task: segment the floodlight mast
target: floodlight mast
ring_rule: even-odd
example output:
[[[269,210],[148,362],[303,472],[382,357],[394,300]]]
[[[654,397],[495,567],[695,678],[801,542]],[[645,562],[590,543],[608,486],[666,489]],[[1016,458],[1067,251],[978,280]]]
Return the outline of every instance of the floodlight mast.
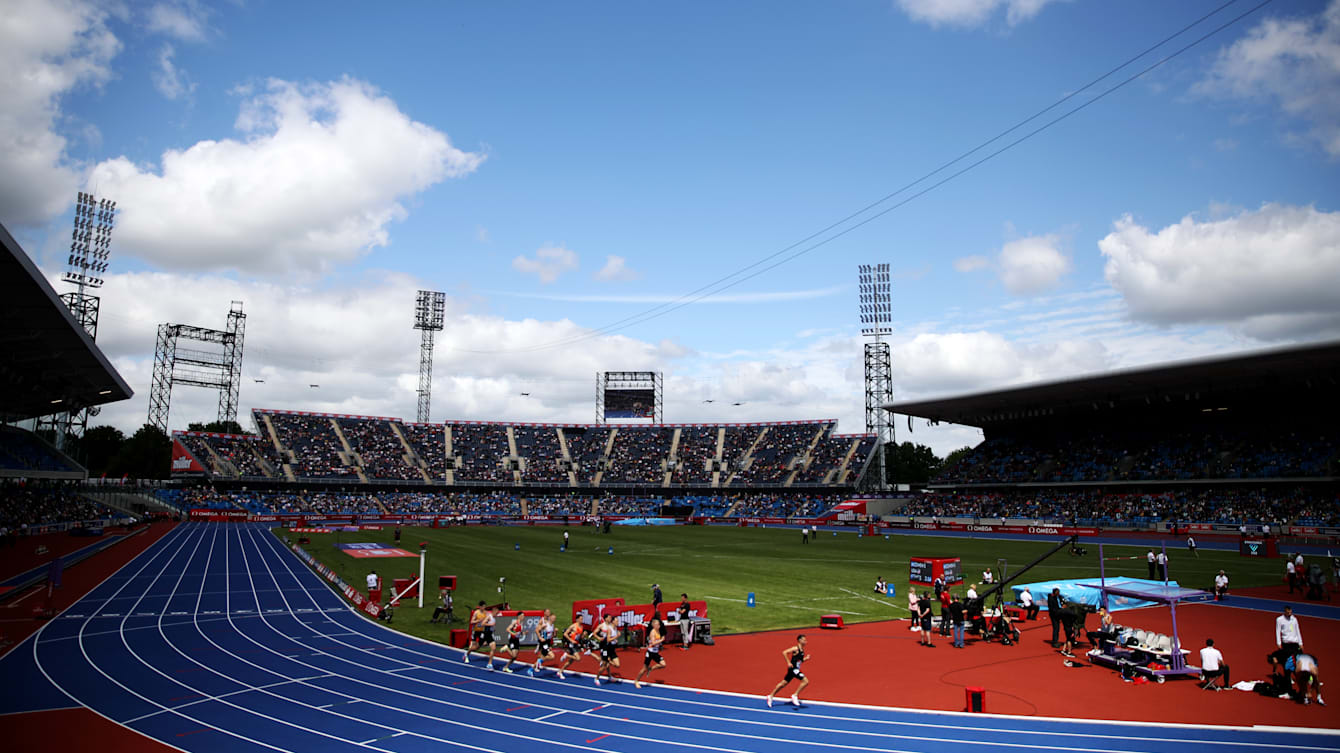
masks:
[[[887,489],[888,485],[885,451],[885,445],[894,441],[894,429],[884,406],[892,403],[892,381],[890,347],[882,338],[891,334],[891,285],[888,263],[858,265],[859,310],[862,335],[867,339],[864,345],[865,405],[866,432],[876,434],[876,467],[878,475],[876,483],[879,489]]]
[[[445,294],[441,292],[419,290],[416,297],[415,320],[414,329],[421,330],[421,339],[417,415],[417,421],[421,423],[430,422],[432,368],[434,341],[434,333],[444,329]]]
[[[77,195],[67,267],[61,280],[75,286],[75,292],[61,293],[60,297],[81,327],[96,341],[100,303],[100,297],[86,291],[102,287],[109,262],[111,236],[117,211],[116,202],[106,199],[100,199],[91,193],[79,191]],[[35,428],[39,433],[52,432],[55,446],[64,450],[67,436],[81,437],[86,429],[89,416],[97,414],[98,408],[92,407],[40,417]]]

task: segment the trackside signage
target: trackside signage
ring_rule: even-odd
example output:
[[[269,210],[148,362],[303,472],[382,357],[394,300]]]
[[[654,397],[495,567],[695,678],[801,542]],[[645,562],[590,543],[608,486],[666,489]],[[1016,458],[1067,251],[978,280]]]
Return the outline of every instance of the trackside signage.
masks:
[[[342,581],[335,572],[298,546],[293,544],[292,549],[299,557],[319,574],[332,584],[350,601],[358,608],[374,618],[378,616],[381,610],[379,605],[371,602],[360,592]]]

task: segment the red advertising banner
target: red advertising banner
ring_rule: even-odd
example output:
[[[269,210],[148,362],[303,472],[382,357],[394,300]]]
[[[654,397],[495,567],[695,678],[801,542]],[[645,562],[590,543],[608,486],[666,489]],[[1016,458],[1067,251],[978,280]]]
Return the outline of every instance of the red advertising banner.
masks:
[[[622,598],[610,598],[606,599],[594,599],[574,601],[572,607],[572,620],[580,619],[581,623],[588,628],[592,626],[596,620],[603,619],[603,615],[607,612],[621,610],[625,604]]]
[[[246,510],[224,509],[198,508],[190,510],[189,519],[213,522],[225,522],[229,521],[238,522],[246,521],[249,517]]]
[[[640,629],[650,621],[653,611],[653,604],[625,605],[622,599],[598,599],[573,602],[573,619],[580,619],[583,625],[589,629],[597,619],[602,619],[605,614],[614,614],[616,626]],[[707,617],[707,605],[705,601],[689,601],[690,617]],[[678,603],[662,603],[659,608],[662,619],[670,612],[678,610]]]
[[[172,445],[171,466],[171,472],[173,476],[186,475],[197,475],[204,474],[206,470],[185,447],[180,441],[174,438]]]

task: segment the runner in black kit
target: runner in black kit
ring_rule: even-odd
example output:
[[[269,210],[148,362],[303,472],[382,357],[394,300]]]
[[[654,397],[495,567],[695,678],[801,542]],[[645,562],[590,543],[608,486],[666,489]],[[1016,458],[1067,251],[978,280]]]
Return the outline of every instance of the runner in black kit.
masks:
[[[557,678],[565,679],[564,671],[580,659],[583,652],[584,637],[584,627],[576,616],[563,634],[564,654],[557,671]]]
[[[533,667],[527,670],[527,674],[533,677],[543,666],[544,661],[552,655],[552,647],[555,630],[554,616],[550,610],[545,610],[543,615],[537,627],[537,635],[538,643],[536,651],[536,660]]]
[[[778,683],[766,697],[766,703],[771,708],[774,694],[782,689],[793,679],[798,679],[800,683],[796,691],[791,698],[791,703],[797,707],[802,706],[798,697],[800,691],[804,690],[809,681],[801,670],[801,664],[808,658],[804,650],[807,640],[805,634],[799,634],[796,645],[783,651],[783,656],[787,663],[787,670],[784,679]]]
[[[505,650],[509,653],[509,658],[502,670],[507,673],[513,673],[511,667],[520,651],[520,641],[523,630],[523,619],[522,615],[517,615],[508,626],[507,630],[508,642]]]
[[[493,633],[495,618],[491,608],[485,608],[485,602],[481,600],[470,617],[471,639],[462,661],[469,663],[470,654],[477,649],[481,651],[486,644],[489,648],[489,654],[486,664],[488,669],[492,669],[492,661],[496,647],[496,643]]]
[[[641,679],[657,669],[664,668],[666,663],[660,652],[664,639],[664,630],[661,620],[657,617],[653,617],[650,622],[647,631],[646,654],[644,660],[644,666],[635,678],[634,687],[641,688]]]
[[[599,642],[599,659],[600,665],[594,680],[595,685],[600,685],[600,674],[605,673],[610,683],[616,682],[612,673],[614,668],[620,667],[620,660],[616,651],[615,644],[618,638],[618,629],[614,622],[614,615],[606,614],[602,622],[597,625],[595,634]]]

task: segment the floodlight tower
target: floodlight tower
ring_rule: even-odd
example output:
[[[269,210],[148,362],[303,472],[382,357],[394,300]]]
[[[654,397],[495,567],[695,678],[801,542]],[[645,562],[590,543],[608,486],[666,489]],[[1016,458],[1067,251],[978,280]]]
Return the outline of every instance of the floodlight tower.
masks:
[[[415,320],[414,329],[421,330],[421,340],[417,416],[417,422],[424,423],[430,421],[431,399],[432,364],[434,343],[434,332],[444,330],[445,293],[419,290],[416,297]]]
[[[889,264],[858,265],[860,305],[860,320],[864,338],[865,414],[866,432],[877,435],[876,466],[879,472],[878,485],[881,489],[887,488],[887,476],[885,462],[885,445],[894,441],[894,429],[884,406],[892,402],[892,381],[890,347],[882,338],[891,333],[891,289]]]
[[[100,298],[88,291],[100,288],[109,263],[111,235],[115,219],[116,203],[107,199],[98,199],[93,193],[77,192],[70,250],[67,259],[67,268],[62,278],[64,282],[74,285],[75,291],[61,294],[61,298],[76,320],[92,339],[96,341]],[[82,436],[86,429],[89,416],[97,414],[98,409],[94,407],[39,418],[36,427],[39,433],[51,431],[56,447],[63,449],[67,436]]]

